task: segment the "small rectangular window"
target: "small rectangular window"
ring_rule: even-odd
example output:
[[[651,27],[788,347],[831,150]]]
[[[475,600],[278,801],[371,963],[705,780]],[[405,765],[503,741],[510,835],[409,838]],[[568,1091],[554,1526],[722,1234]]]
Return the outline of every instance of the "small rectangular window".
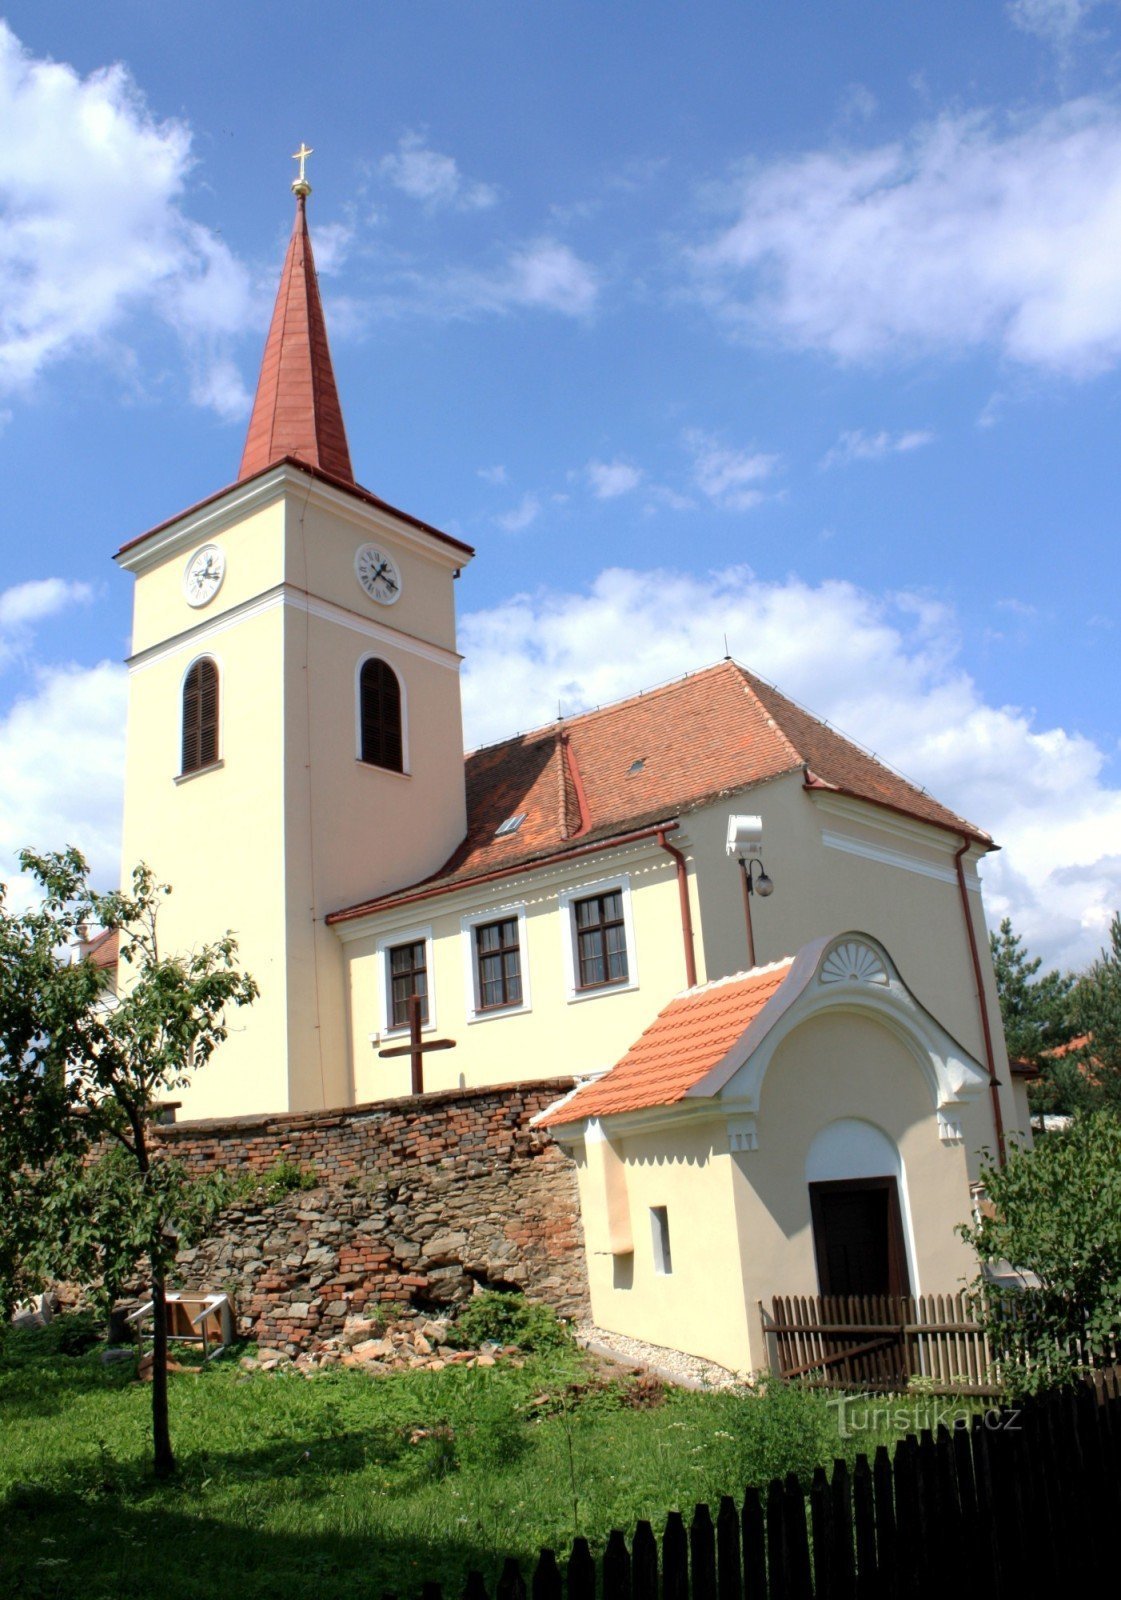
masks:
[[[420,997],[422,1023],[427,1024],[429,1017],[426,941],[420,940],[389,949],[389,976],[391,1027],[407,1026],[409,1022],[408,1001],[414,993]]]
[[[629,974],[622,892],[616,890],[576,901],[574,906],[577,954],[577,989],[584,990],[627,982]]]
[[[475,930],[477,1009],[481,1011],[520,1005],[522,1001],[518,918],[514,917],[478,926]]]
[[[655,1273],[659,1275],[672,1275],[672,1262],[667,1208],[663,1206],[650,1207],[654,1264]]]

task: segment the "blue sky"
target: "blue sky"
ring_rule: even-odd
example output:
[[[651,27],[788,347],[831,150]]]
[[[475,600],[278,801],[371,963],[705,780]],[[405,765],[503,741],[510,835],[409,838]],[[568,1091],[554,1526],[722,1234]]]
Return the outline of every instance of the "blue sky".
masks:
[[[1005,910],[1049,958],[1077,963],[1095,954],[1121,893],[1116,487],[1121,385],[1121,11],[1111,0],[717,3],[468,3],[169,5],[8,4],[0,55],[0,449],[7,474],[0,609],[0,853],[76,838],[107,882],[115,873],[123,696],[131,581],[108,561],[118,544],[232,479],[290,218],[291,149],[313,145],[311,221],[352,455],[360,482],[478,547],[459,590],[469,743],[488,739],[654,682],[732,652],[990,830],[1006,848],[985,867],[990,920]]]

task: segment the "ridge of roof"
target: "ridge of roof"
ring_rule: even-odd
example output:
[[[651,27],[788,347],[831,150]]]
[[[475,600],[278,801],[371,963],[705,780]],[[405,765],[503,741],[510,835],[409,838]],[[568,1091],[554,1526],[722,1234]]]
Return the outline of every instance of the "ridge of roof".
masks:
[[[469,752],[465,761],[467,832],[456,850],[431,874],[332,912],[329,921],[344,921],[475,882],[534,869],[597,841],[634,839],[640,829],[649,835],[697,810],[797,773],[806,789],[818,786],[818,775],[828,789],[992,848],[992,839],[866,751],[731,660],[726,660],[647,691]],[[499,833],[503,821],[522,812],[524,821],[514,833]]]
[[[469,758],[525,740],[535,740],[555,730],[559,724],[567,731],[602,716],[612,715],[630,706],[648,702],[656,697],[669,693],[686,683],[717,672],[725,666],[726,659],[662,681],[626,696],[519,731],[502,739],[474,747],[465,754]]]
[[[295,216],[261,364],[257,388],[238,475],[239,483],[287,456],[323,469],[346,484],[355,482],[332,363],[306,213],[306,194],[298,191]]]

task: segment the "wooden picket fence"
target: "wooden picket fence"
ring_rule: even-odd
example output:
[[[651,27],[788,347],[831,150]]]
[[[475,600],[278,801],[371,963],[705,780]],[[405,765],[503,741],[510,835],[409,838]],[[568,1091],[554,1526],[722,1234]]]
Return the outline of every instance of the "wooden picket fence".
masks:
[[[932,1393],[996,1396],[1002,1392],[995,1370],[993,1354],[971,1293],[910,1297],[775,1296],[770,1313],[759,1303],[770,1370],[780,1376],[835,1388],[897,1391],[920,1377]]]
[[[839,1297],[813,1296],[775,1296],[770,1311],[759,1305],[770,1370],[784,1379],[819,1387],[897,1392],[920,1378],[927,1393],[997,1397],[1004,1392],[999,1360],[984,1326],[977,1290],[950,1295]],[[1055,1349],[1057,1357],[1068,1357],[1076,1368],[1106,1370],[1121,1362],[1121,1346],[1111,1340],[1093,1339],[1087,1329]],[[1004,1298],[996,1309],[1002,1318],[1029,1320],[1033,1312],[1032,1294],[1028,1292]]]
[[[872,1460],[860,1454],[851,1473],[843,1459],[815,1472],[808,1495],[793,1474],[762,1492],[750,1488],[741,1501],[723,1497],[714,1518],[708,1505],[697,1505],[688,1524],[678,1511],[669,1512],[659,1541],[649,1521],[639,1522],[631,1539],[613,1531],[597,1564],[586,1540],[577,1537],[563,1570],[553,1551],[544,1549],[528,1581],[515,1559],[507,1559],[493,1590],[494,1600],[864,1600],[939,1600],[951,1592],[1002,1600],[1049,1594],[1109,1595],[1116,1592],[1116,1529],[1121,1510],[1121,1389],[1113,1372],[1096,1375],[1095,1386],[973,1416],[968,1426],[938,1427],[901,1438],[892,1453],[879,1445]],[[462,1600],[491,1600],[492,1592],[478,1571],[468,1574]],[[441,1585],[430,1581],[421,1590],[423,1600],[444,1600]]]

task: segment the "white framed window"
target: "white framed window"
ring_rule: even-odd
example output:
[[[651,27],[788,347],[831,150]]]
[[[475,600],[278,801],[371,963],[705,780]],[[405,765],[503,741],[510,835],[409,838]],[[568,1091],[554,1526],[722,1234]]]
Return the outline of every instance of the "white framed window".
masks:
[[[207,652],[191,659],[181,676],[179,697],[180,719],[180,759],[175,781],[179,783],[223,765],[222,669],[220,661],[213,653]]]
[[[409,777],[408,709],[405,679],[380,654],[368,653],[359,658],[355,671],[355,722],[356,760],[379,771]]]
[[[463,916],[460,922],[464,969],[464,988],[468,1021],[472,1022],[530,1011],[531,1000],[525,905],[518,902]]]
[[[406,1033],[408,1028],[408,997],[415,993],[420,995],[422,1004],[422,1031],[431,1033],[436,1025],[433,935],[431,925],[388,934],[378,940],[376,947],[380,1000],[381,1036]]]
[[[632,915],[630,877],[625,874],[564,890],[559,897],[563,953],[568,1000],[577,1001],[638,988],[637,956]]]
[[[667,1276],[672,1274],[672,1260],[667,1206],[655,1206],[650,1208],[654,1270],[656,1275]]]

